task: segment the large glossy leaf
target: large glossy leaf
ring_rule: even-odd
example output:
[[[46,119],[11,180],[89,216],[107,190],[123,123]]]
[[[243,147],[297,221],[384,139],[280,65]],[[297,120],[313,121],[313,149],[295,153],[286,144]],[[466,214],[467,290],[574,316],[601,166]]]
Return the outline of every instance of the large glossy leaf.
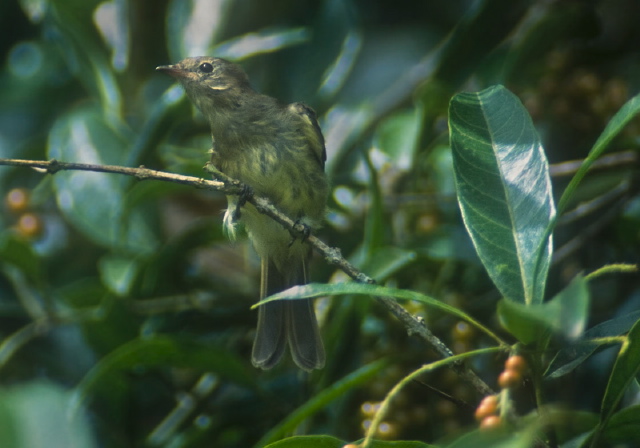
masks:
[[[539,137],[526,110],[517,97],[501,86],[495,86],[478,93],[464,93],[456,95],[450,102],[449,125],[459,203],[465,225],[472,239],[479,256],[492,279],[504,297],[510,300],[529,304],[542,302],[552,248],[552,242],[547,230],[555,215],[548,165]]]

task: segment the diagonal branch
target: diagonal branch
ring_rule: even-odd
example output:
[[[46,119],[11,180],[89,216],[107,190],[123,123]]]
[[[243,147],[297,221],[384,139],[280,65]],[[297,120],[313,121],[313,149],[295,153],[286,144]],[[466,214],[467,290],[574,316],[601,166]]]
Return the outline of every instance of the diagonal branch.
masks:
[[[141,180],[156,180],[181,184],[203,189],[218,191],[228,195],[243,195],[259,212],[270,217],[287,229],[302,234],[307,230],[303,225],[294,221],[276,208],[268,199],[253,194],[252,190],[237,180],[229,178],[208,164],[205,169],[215,175],[219,180],[207,180],[195,177],[168,173],[149,169],[143,166],[132,168],[110,165],[100,165],[64,162],[53,159],[49,161],[37,161],[0,158],[0,165],[30,167],[42,173],[54,174],[60,171],[71,170],[90,171],[129,175]],[[443,359],[453,356],[453,352],[427,328],[423,321],[412,315],[394,299],[387,297],[375,297],[379,302],[404,325],[408,333],[418,335],[430,344]],[[356,268],[343,257],[339,248],[330,247],[314,235],[309,235],[306,241],[331,264],[336,266],[357,282],[374,284],[375,280]],[[452,368],[466,381],[470,383],[482,395],[494,394],[493,390],[470,369],[460,362],[450,364]]]

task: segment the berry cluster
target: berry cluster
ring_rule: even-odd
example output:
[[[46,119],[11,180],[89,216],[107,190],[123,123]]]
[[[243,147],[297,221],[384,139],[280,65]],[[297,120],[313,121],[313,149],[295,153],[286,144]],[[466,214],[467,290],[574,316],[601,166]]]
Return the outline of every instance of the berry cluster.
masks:
[[[6,208],[13,214],[18,215],[14,227],[19,234],[28,239],[35,239],[41,235],[43,226],[41,218],[30,210],[30,196],[29,191],[23,188],[14,188],[8,192],[5,198]]]
[[[526,373],[527,365],[526,361],[521,355],[515,355],[508,358],[505,363],[505,368],[498,378],[498,384],[503,391],[499,394],[486,396],[480,403],[475,412],[475,419],[480,422],[480,428],[486,430],[493,429],[502,426],[502,419],[499,412],[501,409],[500,403],[504,391],[516,388],[522,383],[524,374]]]

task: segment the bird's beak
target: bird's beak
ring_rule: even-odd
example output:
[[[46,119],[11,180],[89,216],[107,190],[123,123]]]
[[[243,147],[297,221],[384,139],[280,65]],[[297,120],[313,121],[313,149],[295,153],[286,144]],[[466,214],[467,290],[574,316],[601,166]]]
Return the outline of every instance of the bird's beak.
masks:
[[[191,73],[188,71],[183,69],[177,65],[164,65],[156,67],[156,70],[163,72],[175,78],[190,78]]]

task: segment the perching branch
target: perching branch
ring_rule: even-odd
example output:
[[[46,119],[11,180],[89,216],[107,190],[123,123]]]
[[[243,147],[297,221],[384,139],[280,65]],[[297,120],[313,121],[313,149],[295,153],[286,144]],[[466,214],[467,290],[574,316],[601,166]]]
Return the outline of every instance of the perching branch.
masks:
[[[101,172],[129,175],[141,180],[156,180],[181,184],[203,189],[218,191],[228,195],[243,195],[259,212],[270,217],[287,229],[302,235],[307,229],[278,210],[268,199],[253,194],[253,192],[239,181],[229,178],[212,167],[206,165],[205,170],[213,173],[219,180],[210,180],[152,170],[144,167],[132,168],[110,165],[102,165],[62,162],[53,159],[49,161],[37,161],[0,158],[0,165],[31,167],[43,173],[55,174],[60,171],[73,170]],[[416,334],[426,341],[444,358],[452,356],[453,352],[427,328],[424,322],[412,315],[395,300],[387,297],[375,297],[379,302],[405,326],[409,334]],[[375,280],[360,271],[345,259],[338,248],[332,248],[314,235],[309,235],[306,240],[329,263],[336,266],[357,282],[373,284]],[[484,395],[494,394],[493,390],[470,369],[459,362],[450,364],[452,368],[466,381],[473,385],[480,394]]]

